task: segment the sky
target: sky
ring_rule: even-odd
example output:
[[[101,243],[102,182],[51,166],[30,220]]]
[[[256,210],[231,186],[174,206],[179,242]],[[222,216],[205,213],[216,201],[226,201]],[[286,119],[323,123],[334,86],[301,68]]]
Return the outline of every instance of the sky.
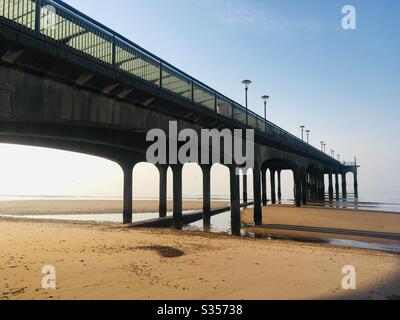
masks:
[[[400,2],[391,0],[301,0],[246,0],[154,0],[150,1],[128,0],[109,1],[101,0],[67,0],[66,2],[215,89],[239,102],[244,103],[244,91],[240,81],[251,78],[252,82],[249,92],[249,105],[252,110],[263,115],[262,95],[267,94],[271,96],[268,106],[268,119],[299,137],[301,124],[311,130],[311,143],[318,147],[320,140],[327,142],[327,150],[334,149],[343,160],[352,161],[355,155],[360,165],[359,183],[361,192],[400,194],[400,181],[397,167],[400,159],[399,137],[400,49]],[[58,151],[16,146],[0,145],[0,153],[2,157],[0,194],[89,194],[120,195],[122,188],[122,174],[116,165],[105,160]],[[147,196],[155,190],[156,172],[148,166],[135,170],[135,178],[141,185],[136,195]],[[357,30],[343,30],[342,25],[342,8],[345,4],[356,7]],[[192,178],[187,178],[186,194],[198,194],[202,189],[190,182],[201,178],[198,168],[193,168]],[[228,183],[217,188],[216,194],[227,192]],[[216,170],[223,178],[227,172]]]

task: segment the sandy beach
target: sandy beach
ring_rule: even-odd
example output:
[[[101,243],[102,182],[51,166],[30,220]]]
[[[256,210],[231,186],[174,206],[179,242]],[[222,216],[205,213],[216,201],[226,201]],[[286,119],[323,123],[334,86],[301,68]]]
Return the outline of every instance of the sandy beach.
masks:
[[[295,241],[242,238],[234,238],[226,235],[184,231],[180,232],[168,229],[134,229],[115,224],[101,224],[35,221],[0,219],[0,299],[218,299],[400,299],[400,255],[372,250],[338,247],[320,243],[304,243]],[[378,213],[366,216],[347,211],[326,209],[281,207],[265,207],[265,223],[328,226],[399,232],[399,215]],[[357,289],[348,291],[342,288],[342,267],[353,264],[357,271]],[[41,272],[44,265],[55,266],[57,290],[42,289],[41,282],[44,276]],[[242,219],[251,224],[251,211],[245,211]]]

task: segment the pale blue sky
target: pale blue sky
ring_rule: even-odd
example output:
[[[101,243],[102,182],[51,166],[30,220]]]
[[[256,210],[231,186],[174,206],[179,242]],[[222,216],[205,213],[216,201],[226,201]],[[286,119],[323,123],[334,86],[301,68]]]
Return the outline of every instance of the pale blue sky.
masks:
[[[240,82],[247,77],[253,81],[250,91],[250,106],[256,112],[263,114],[260,96],[268,93],[271,97],[268,113],[269,119],[292,133],[299,134],[299,126],[304,124],[312,130],[311,141],[315,146],[323,139],[327,144],[327,150],[334,149],[342,155],[342,159],[351,160],[356,154],[362,167],[360,171],[360,188],[373,192],[378,185],[400,193],[400,186],[397,168],[399,162],[398,121],[400,117],[398,97],[400,90],[400,23],[398,17],[400,13],[400,2],[391,0],[336,1],[314,0],[270,0],[266,1],[212,0],[156,0],[148,1],[126,0],[67,0],[68,3],[202,81],[237,101],[243,102],[243,89]],[[341,8],[348,3],[357,8],[357,31],[344,31],[341,26]]]

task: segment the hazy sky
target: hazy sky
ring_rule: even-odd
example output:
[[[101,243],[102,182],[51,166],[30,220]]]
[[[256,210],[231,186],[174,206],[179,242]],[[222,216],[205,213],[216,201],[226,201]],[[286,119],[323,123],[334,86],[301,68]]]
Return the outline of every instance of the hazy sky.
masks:
[[[291,132],[299,135],[299,126],[304,124],[312,130],[311,141],[316,146],[323,139],[327,144],[327,150],[334,149],[342,155],[342,159],[351,160],[356,155],[362,167],[360,171],[360,192],[387,191],[400,195],[400,181],[397,167],[399,163],[399,140],[400,46],[400,2],[391,0],[336,1],[312,0],[295,1],[283,0],[246,1],[232,0],[156,0],[148,1],[126,0],[111,1],[99,0],[67,0],[70,4],[202,81],[239,102],[243,102],[243,89],[240,82],[247,77],[253,81],[249,94],[251,108],[262,115],[263,106],[259,97],[268,93],[272,98],[269,104],[268,116],[270,120]],[[108,161],[56,151],[0,145],[0,152],[2,156],[0,194],[40,193],[45,194],[73,193],[118,195],[121,191],[122,179],[120,169]],[[348,3],[357,8],[357,31],[344,31],[341,26],[341,8]],[[151,169],[144,167],[136,173],[142,187],[136,193],[148,195],[143,190],[154,190],[156,178],[146,179]],[[185,193],[198,193],[198,187],[188,181]],[[201,179],[198,171],[192,180]],[[225,188],[220,186],[218,193]]]

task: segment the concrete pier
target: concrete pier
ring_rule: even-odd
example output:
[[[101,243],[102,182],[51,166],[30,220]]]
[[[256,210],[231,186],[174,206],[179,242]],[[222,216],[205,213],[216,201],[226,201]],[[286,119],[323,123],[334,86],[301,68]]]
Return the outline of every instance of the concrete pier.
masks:
[[[256,165],[253,171],[253,187],[254,195],[253,193],[254,203],[254,221],[255,225],[262,225],[262,209],[261,188],[261,183],[260,179],[261,171],[260,167]]]
[[[182,209],[182,172],[183,166],[181,165],[173,165],[171,166],[173,173],[173,212],[174,228],[178,230],[181,230],[183,226],[182,215],[183,214]]]
[[[209,229],[211,225],[211,166],[209,165],[202,165],[201,167],[203,175],[203,226],[205,230]]]
[[[229,166],[230,174],[230,186],[231,208],[231,231],[232,235],[237,236],[241,236],[241,218],[240,213],[241,215],[240,208],[240,180],[239,175],[236,174],[236,166]]]
[[[339,174],[336,173],[335,176],[335,186],[336,200],[339,200],[340,196],[339,181]]]
[[[328,185],[329,199],[332,200],[333,200],[334,195],[333,184],[333,177],[332,173],[330,173],[328,174],[329,180],[329,187]]]
[[[247,176],[245,172],[243,172],[243,203],[247,203],[248,201],[248,181]]]
[[[262,202],[263,206],[267,206],[267,181],[266,174],[267,168],[266,170],[265,168],[261,170],[261,174],[262,188]]]
[[[157,166],[159,173],[159,217],[162,218],[167,216],[167,178],[168,166],[166,165],[159,165]]]
[[[281,172],[283,171],[279,170],[277,172],[278,188],[277,192],[278,194],[278,201],[280,202],[282,199],[282,194],[281,177]]]
[[[275,181],[276,170],[272,169],[270,169],[271,177],[270,175],[271,181],[271,200],[272,204],[276,204],[276,179]]]
[[[132,206],[133,197],[132,192],[133,194],[133,173],[134,163],[126,163],[120,164],[123,171],[124,178],[123,195],[123,222],[124,224],[128,224],[132,223],[133,219],[133,204]]]
[[[347,184],[346,173],[343,173],[342,176],[342,192],[343,198],[346,198],[347,196]]]

